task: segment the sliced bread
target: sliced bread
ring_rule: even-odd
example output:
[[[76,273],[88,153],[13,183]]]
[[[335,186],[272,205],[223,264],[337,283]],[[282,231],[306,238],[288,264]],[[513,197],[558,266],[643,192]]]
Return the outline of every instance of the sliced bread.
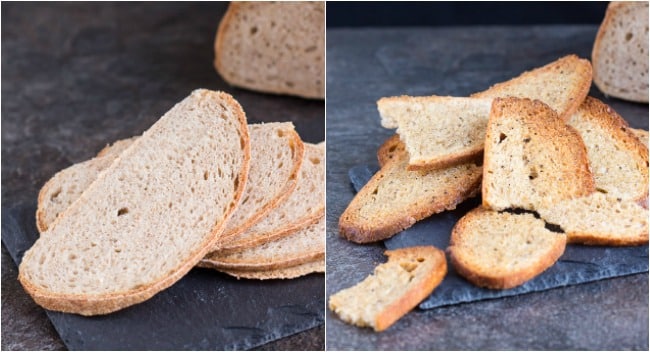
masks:
[[[325,259],[323,258],[317,260],[286,268],[266,270],[249,271],[241,270],[228,270],[220,269],[219,271],[238,278],[265,280],[272,279],[292,279],[312,273],[325,273]]]
[[[323,143],[317,145],[305,143],[305,154],[297,184],[295,189],[287,199],[271,211],[257,223],[238,235],[219,242],[218,247],[221,254],[238,251],[278,239],[290,234],[315,222],[324,215],[325,193],[325,148]]]
[[[254,90],[279,94],[287,94],[310,98],[324,98],[325,52],[325,9],[324,2],[232,2],[220,23],[215,42],[215,67],[224,80],[233,85]]]
[[[622,246],[648,244],[648,210],[633,201],[622,201],[611,196],[597,192],[585,197],[566,200],[559,203],[550,208],[539,209],[540,216],[547,222],[558,225],[567,233],[569,243],[575,243],[595,245]]]
[[[387,139],[378,149],[377,153],[378,163],[381,168],[386,164],[392,159],[401,153],[405,152],[405,148],[404,144],[400,140],[399,135],[395,134]]]
[[[581,136],[586,146],[590,169],[593,175],[596,189],[619,199],[642,202],[648,198],[648,150],[630,130],[626,121],[607,105],[595,98],[587,97],[575,114],[568,121],[569,125],[576,129]]]
[[[240,203],[228,222],[219,241],[213,250],[218,250],[220,242],[236,236],[248,229],[285,200],[294,190],[297,184],[300,170],[304,155],[304,145],[291,122],[274,122],[276,123],[254,124],[249,125],[251,145],[251,166],[248,175],[248,181]]]
[[[38,232],[45,232],[57,217],[61,213],[81,195],[85,190],[97,177],[100,172],[109,166],[121,152],[129,146],[137,137],[118,141],[113,144],[102,149],[96,157],[80,163],[75,164],[55,174],[40,190],[37,203],[36,221]]]
[[[593,73],[593,79],[595,84],[604,94],[627,100],[648,103],[649,86],[648,81],[649,53],[648,49],[649,41],[648,28],[649,18],[648,1],[640,2],[610,2],[603,21],[596,37],[592,51]]]
[[[428,171],[407,171],[408,155],[403,149],[396,148],[394,157],[387,162],[355,196],[339,219],[339,234],[348,240],[359,243],[365,243],[383,240],[411,226],[416,222],[433,214],[456,208],[457,204],[478,194],[481,183],[482,168],[473,163],[467,163],[443,169]]]
[[[120,155],[51,225],[25,254],[19,268],[19,281],[37,303],[47,309],[86,315],[106,314],[143,301],[171,285],[187,273],[213,246],[243,193],[250,161],[250,144],[245,114],[238,103],[228,94],[197,89],[187,98],[177,104]]]
[[[582,139],[574,129],[563,122],[550,107],[539,101],[516,98],[496,98],[493,104],[487,128],[483,169],[482,200],[485,207],[497,210],[512,208],[519,208],[534,211],[540,207],[546,207],[559,201],[589,194],[595,190],[593,178],[589,170],[586,150]]]
[[[321,217],[318,222],[299,230],[288,236],[258,246],[245,249],[238,252],[223,254],[218,251],[211,253],[201,260],[198,266],[219,269],[245,271],[273,270],[290,267],[323,258],[325,253],[325,217]]]
[[[472,97],[481,98],[516,97],[543,101],[555,111],[560,119],[567,120],[575,112],[587,95],[591,85],[592,75],[592,67],[588,60],[581,59],[575,55],[568,55],[546,65],[523,73],[519,76],[508,81],[496,84],[484,91],[473,94]]]
[[[411,310],[420,302],[431,294],[443,279],[447,272],[447,266],[444,252],[432,246],[422,246],[385,251],[388,258],[387,262],[376,267],[373,274],[354,286],[340,291],[329,297],[329,308],[345,322],[362,327],[369,327],[382,332]]]
[[[479,207],[466,214],[453,228],[448,249],[451,263],[460,275],[477,286],[495,289],[506,289],[516,287],[535,277],[553,265],[564,252],[567,238],[565,234],[552,232],[545,228],[545,222],[529,213],[517,214],[505,212],[498,212]]]
[[[417,97],[401,96],[380,99],[377,103],[382,120],[397,121],[397,132],[404,143],[409,155],[409,161],[408,170],[436,169],[459,164],[475,159],[482,154],[486,128],[490,110],[492,99],[432,96],[428,97]]]

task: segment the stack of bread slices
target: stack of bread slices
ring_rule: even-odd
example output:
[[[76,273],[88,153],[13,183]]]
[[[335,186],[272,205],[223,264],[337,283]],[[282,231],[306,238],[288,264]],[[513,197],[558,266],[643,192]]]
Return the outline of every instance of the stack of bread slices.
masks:
[[[259,279],[293,278],[315,272],[324,272],[324,143],[316,144],[303,143],[291,122],[249,124],[240,105],[229,94],[199,89],[175,106],[141,136],[119,141],[105,148],[90,160],[70,166],[53,176],[40,190],[36,218],[41,237],[25,254],[19,269],[19,280],[37,303],[48,309],[87,315],[105,314],[143,301],[176,282],[194,266],[210,267],[234,276]]]
[[[589,62],[574,55],[569,55],[467,97],[430,96],[426,97],[387,97],[377,101],[383,127],[398,129],[396,134],[379,147],[378,157],[381,168],[357,194],[339,220],[340,235],[352,241],[362,243],[377,241],[390,237],[429,215],[454,208],[461,202],[480,193],[483,205],[462,218],[452,231],[448,252],[452,263],[460,274],[479,286],[501,289],[514,287],[534,277],[553,264],[562,255],[566,243],[609,245],[616,246],[648,243],[648,162],[647,131],[632,129],[622,117],[598,99],[588,96],[593,71]]]

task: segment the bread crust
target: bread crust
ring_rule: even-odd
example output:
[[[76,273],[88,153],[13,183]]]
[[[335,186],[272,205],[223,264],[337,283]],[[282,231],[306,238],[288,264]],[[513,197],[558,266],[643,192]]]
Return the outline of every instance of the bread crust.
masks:
[[[221,257],[208,255],[197,264],[198,267],[209,268],[215,269],[219,271],[227,270],[240,272],[259,271],[267,271],[283,269],[322,259],[324,259],[325,255],[324,251],[312,251],[296,256],[280,258],[271,262],[267,262],[263,263],[250,261],[229,261],[221,259]]]
[[[325,262],[324,258],[319,260],[305,263],[290,267],[280,269],[249,271],[225,270],[218,270],[221,272],[237,278],[264,280],[273,279],[291,279],[307,275],[313,273],[325,273]]]
[[[204,257],[217,240],[225,224],[232,213],[243,192],[247,179],[250,160],[250,143],[245,114],[238,102],[227,93],[198,90],[192,93],[204,98],[209,95],[215,95],[225,104],[231,107],[239,125],[239,133],[242,143],[243,156],[238,177],[239,181],[231,204],[228,208],[222,222],[215,224],[198,249],[188,255],[186,260],[174,270],[163,275],[155,281],[147,285],[125,291],[106,294],[68,294],[51,292],[35,285],[19,270],[18,279],[36,303],[47,309],[90,316],[110,313],[144,301],[176,282],[192,269],[196,263]],[[120,159],[126,154],[131,153],[137,149],[143,139],[139,138],[123,153],[116,160]],[[84,196],[93,187],[92,184],[72,206],[81,206]],[[104,178],[106,173],[102,172],[97,179]],[[58,219],[62,218],[70,210],[68,208]],[[57,220],[52,225],[56,226]]]

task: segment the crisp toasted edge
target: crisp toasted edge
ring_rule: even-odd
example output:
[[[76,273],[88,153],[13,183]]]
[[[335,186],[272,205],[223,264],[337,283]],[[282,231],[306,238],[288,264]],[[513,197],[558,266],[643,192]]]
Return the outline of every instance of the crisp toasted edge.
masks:
[[[253,261],[224,261],[219,257],[219,253],[215,253],[208,255],[197,264],[198,267],[209,268],[217,270],[252,271],[276,270],[291,267],[313,261],[322,259],[326,256],[324,251],[312,251],[303,253],[300,255],[277,259],[269,262],[262,263]]]
[[[457,243],[462,240],[460,238],[467,229],[468,223],[475,218],[494,211],[482,207],[478,207],[468,213],[459,220],[452,230],[449,246],[447,249],[450,261],[459,274],[470,282],[477,286],[492,289],[509,289],[520,285],[534,278],[552,266],[563,254],[565,249],[567,236],[563,234],[557,234],[566,240],[564,241],[557,241],[556,245],[548,252],[546,256],[541,257],[539,261],[532,266],[523,269],[515,274],[506,276],[498,275],[483,275],[477,272],[470,266],[463,262],[457,255],[455,251]],[[489,239],[488,235],[485,239]],[[513,214],[512,216],[518,216]]]
[[[568,61],[574,61],[581,64],[577,67],[581,68],[580,73],[583,79],[575,89],[566,93],[574,98],[564,111],[557,111],[558,117],[566,122],[570,117],[578,108],[588,93],[591,86],[593,71],[591,64],[588,60],[579,58],[576,54],[570,54],[543,66],[538,68],[534,68],[528,71],[525,71],[518,76],[504,82],[496,83],[484,91],[478,92],[469,96],[472,97],[482,97],[491,90],[509,86],[516,83],[519,78],[535,74],[535,71],[548,71],[559,65],[563,65]]]
[[[642,129],[630,128],[631,131],[639,141],[643,144],[647,151],[647,147],[649,138],[649,132],[646,130]]]
[[[617,247],[622,246],[634,246],[648,244],[649,238],[647,233],[640,233],[625,237],[626,238],[617,238],[609,234],[599,234],[579,232],[567,232],[568,239],[566,240],[571,244],[607,246],[613,246]]]
[[[303,276],[312,273],[325,273],[325,259],[318,259],[320,260],[305,263],[290,267],[279,269],[270,270],[248,271],[226,270],[218,270],[221,272],[237,278],[265,280],[272,279],[291,279]]]
[[[431,215],[442,211],[455,209],[457,205],[469,198],[476,196],[480,192],[482,176],[480,176],[468,187],[463,192],[451,193],[444,199],[440,200],[435,204],[419,207],[411,207],[400,220],[392,223],[386,223],[382,220],[360,226],[346,219],[351,213],[356,211],[374,189],[391,170],[397,166],[395,164],[400,162],[401,158],[409,157],[406,153],[401,153],[386,163],[354,197],[339,219],[339,234],[348,240],[358,243],[366,243],[378,241],[388,238],[405,229],[411,227],[414,223]]]
[[[197,250],[189,255],[187,260],[169,274],[148,285],[126,291],[95,295],[83,294],[60,294],[48,292],[32,284],[19,270],[18,279],[36,303],[47,309],[90,316],[110,313],[144,301],[171,285],[180,279],[188,272],[201,260],[218,239],[225,224],[235,208],[241,197],[247,180],[250,161],[250,142],[245,113],[238,102],[227,93],[199,90],[192,93],[202,95],[213,94],[223,99],[225,104],[231,106],[240,126],[239,130],[243,149],[243,157],[240,170],[238,186],[233,199],[233,205],[229,207],[221,223],[216,223],[202,245],[198,246]],[[138,139],[127,148],[116,160],[121,159],[126,153],[130,154],[139,147],[142,139]],[[84,199],[83,195],[72,204],[77,203]],[[65,215],[70,210],[65,210],[58,219]],[[104,177],[105,173],[100,173],[98,179]],[[93,188],[92,184],[84,193]]]
[[[392,159],[397,156],[395,154],[401,153],[405,151],[405,147],[399,138],[399,134],[394,134],[383,142],[383,144],[378,148],[377,153],[377,157],[379,166],[382,167]]]
[[[423,300],[431,294],[434,290],[443,280],[447,272],[447,264],[444,251],[430,245],[413,247],[385,251],[385,255],[388,256],[388,261],[394,260],[398,260],[403,257],[416,256],[423,256],[432,257],[438,261],[438,265],[423,279],[393,303],[388,306],[375,317],[374,326],[374,330],[378,332],[386,329],[418,305]]]
[[[293,165],[290,172],[288,180],[282,189],[261,209],[256,213],[251,215],[246,222],[231,230],[227,233],[223,233],[215,245],[210,249],[215,252],[221,248],[221,242],[228,240],[240,234],[261,220],[266,215],[287,199],[295,189],[300,175],[300,169],[303,161],[305,148],[301,138],[295,130],[286,131],[290,137],[289,141],[290,145],[293,149],[292,154]]]
[[[599,53],[601,52],[602,40],[607,31],[615,20],[615,17],[619,9],[632,5],[632,6],[636,6],[635,2],[623,1],[611,1],[608,5],[604,18],[599,27],[594,43],[591,54],[591,61],[595,63],[600,62]],[[607,86],[603,84],[603,80],[600,79],[598,70],[593,69],[593,81],[597,88],[606,95],[610,95],[624,100],[644,103],[648,103],[648,95],[644,96],[640,94],[636,97],[631,95],[625,96],[621,96],[618,94],[613,94],[609,89],[603,89]],[[648,3],[646,2],[638,2],[641,3]]]

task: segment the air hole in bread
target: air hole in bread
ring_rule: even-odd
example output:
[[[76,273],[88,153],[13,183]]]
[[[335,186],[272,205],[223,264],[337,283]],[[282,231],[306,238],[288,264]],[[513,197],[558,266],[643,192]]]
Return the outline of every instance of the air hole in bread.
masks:
[[[120,208],[117,212],[117,216],[121,216],[126,214],[128,213],[128,209],[124,207],[125,208]]]
[[[235,178],[234,181],[234,187],[235,191],[237,191],[239,186],[239,178]]]
[[[626,33],[625,37],[625,41],[630,41],[633,37],[633,33],[627,32],[629,33]]]
[[[312,164],[316,165],[320,164],[320,159],[318,158],[311,158],[309,159],[312,163]]]
[[[282,160],[278,165],[277,167],[278,169],[282,169],[283,165],[283,164]]]
[[[59,188],[51,195],[50,200],[53,200],[59,196],[62,190],[63,189]]]
[[[306,48],[305,48],[304,52],[307,53],[312,52],[318,49],[317,48],[316,46],[310,46]]]
[[[209,174],[209,172],[208,171],[204,171],[204,172],[203,176],[204,180],[208,180]]]
[[[417,264],[410,262],[401,262],[400,265],[405,271],[410,272],[411,272],[416,269],[417,265]]]
[[[424,262],[425,259],[421,257],[418,257],[416,260],[419,262]]]
[[[503,133],[500,133],[499,138],[499,143],[500,143],[508,137]]]
[[[77,259],[77,258],[76,254],[72,253],[73,254],[69,254],[68,258],[69,260],[73,260]]]
[[[117,253],[120,253],[122,250],[120,248],[116,248],[113,250]]]
[[[255,26],[254,26],[250,28],[250,33],[251,35],[255,35],[258,31],[258,28]]]
[[[527,137],[528,138],[524,138],[523,141],[525,143],[526,143],[530,142],[531,138]]]
[[[289,81],[287,81],[286,80],[285,85],[289,87],[294,87],[294,83]]]
[[[597,187],[596,190],[598,192],[606,194],[608,193],[608,191],[604,189],[600,188]]]
[[[535,167],[532,167],[529,174],[529,179],[532,180],[536,179],[538,177],[538,173]]]

